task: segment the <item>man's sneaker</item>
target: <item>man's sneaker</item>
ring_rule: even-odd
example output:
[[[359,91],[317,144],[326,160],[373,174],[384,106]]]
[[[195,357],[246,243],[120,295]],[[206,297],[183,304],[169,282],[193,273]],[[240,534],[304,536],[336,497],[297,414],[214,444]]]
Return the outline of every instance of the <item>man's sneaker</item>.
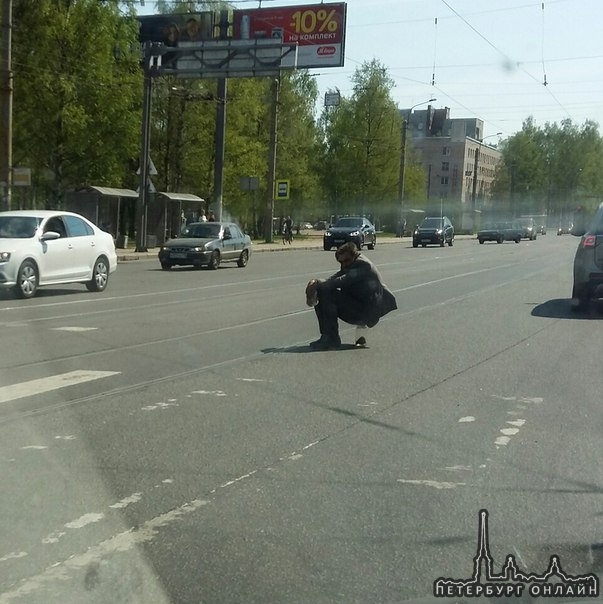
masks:
[[[315,350],[321,350],[336,349],[341,347],[341,341],[339,336],[334,337],[322,335],[319,339],[310,343],[310,347]]]
[[[355,337],[355,345],[359,347],[365,347],[366,345],[366,339],[364,335],[363,335],[366,331],[367,327],[363,325],[361,326],[357,326],[355,332],[356,330]]]

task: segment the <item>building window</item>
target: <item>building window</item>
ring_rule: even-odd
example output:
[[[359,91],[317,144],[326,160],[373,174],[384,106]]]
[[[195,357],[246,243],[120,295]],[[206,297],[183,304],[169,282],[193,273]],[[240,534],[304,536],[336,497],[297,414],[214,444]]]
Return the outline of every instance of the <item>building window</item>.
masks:
[[[442,171],[449,171],[449,162],[442,162]]]
[[[449,177],[448,176],[445,176],[441,177],[441,184],[444,185],[448,185],[449,181]]]
[[[451,155],[450,154],[450,148],[445,146],[442,149],[442,155],[447,156]]]

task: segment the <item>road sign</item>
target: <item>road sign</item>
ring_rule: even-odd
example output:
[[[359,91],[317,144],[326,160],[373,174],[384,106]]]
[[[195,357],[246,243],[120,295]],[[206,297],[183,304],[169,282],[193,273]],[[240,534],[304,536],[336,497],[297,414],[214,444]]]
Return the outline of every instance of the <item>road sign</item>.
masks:
[[[280,200],[289,200],[290,184],[290,180],[275,180],[275,199]]]

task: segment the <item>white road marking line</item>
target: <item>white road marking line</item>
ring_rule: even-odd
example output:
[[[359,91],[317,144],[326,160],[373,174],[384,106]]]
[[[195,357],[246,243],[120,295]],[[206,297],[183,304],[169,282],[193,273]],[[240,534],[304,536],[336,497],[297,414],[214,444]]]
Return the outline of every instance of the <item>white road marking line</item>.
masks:
[[[84,553],[74,555],[64,561],[53,564],[37,575],[25,579],[22,584],[11,591],[4,592],[0,597],[0,602],[8,602],[33,593],[43,589],[52,582],[69,580],[71,571],[77,571],[99,562],[109,555],[126,552],[133,549],[138,545],[151,541],[156,537],[159,529],[180,519],[184,515],[192,513],[210,502],[203,500],[194,500],[145,522],[139,528],[133,528],[115,535],[104,541],[87,549]]]
[[[109,508],[116,509],[122,509],[133,503],[140,501],[142,497],[142,493],[138,492],[124,498],[117,502],[113,504],[109,505]]]
[[[510,441],[510,437],[508,436],[500,436],[495,440],[495,444],[498,446],[506,446]]]
[[[48,449],[48,446],[36,445],[28,445],[20,448],[22,450],[29,450],[27,449],[34,450],[41,450]]]
[[[225,488],[252,476],[253,475],[258,471],[254,470],[250,472],[232,480],[220,485],[220,488]]]
[[[56,375],[2,387],[0,387],[0,403],[3,403],[33,395],[37,395],[62,388],[116,375],[122,372],[104,371],[76,370],[68,373]]]
[[[66,532],[56,531],[52,533],[41,539],[43,540],[40,541],[44,544],[51,544],[56,543],[60,540],[62,536],[66,535]]]
[[[270,380],[261,379],[251,378],[234,378],[239,381],[250,382],[269,382]]]
[[[472,466],[454,465],[456,466],[449,466],[444,468],[445,470],[450,471],[470,471],[472,470]]]
[[[287,458],[290,460],[297,460],[302,458],[304,456],[301,454],[297,453],[293,453]]]
[[[523,427],[521,426],[525,425],[526,421],[525,419],[516,419],[518,420],[507,421],[506,423],[510,425],[518,427]]]
[[[22,552],[11,552],[0,558],[0,562],[3,562],[12,559],[16,559],[24,557],[28,555],[28,553],[26,552],[20,551]]]
[[[458,420],[458,423],[466,423],[475,422],[476,420],[477,419],[473,416],[465,416],[467,417],[463,417]]]
[[[193,391],[192,394],[209,394],[221,397],[226,395],[225,391],[217,390],[210,391],[204,390],[196,390],[198,391]]]
[[[90,524],[98,522],[104,518],[104,514],[100,513],[89,513],[83,515],[79,518],[73,521],[69,522],[64,525],[66,528],[77,529],[82,528]]]
[[[73,435],[58,435],[54,437],[56,438],[54,439],[61,440],[75,440],[77,436]]]
[[[176,403],[157,403],[154,405],[149,405],[142,407],[141,406],[141,410],[148,411],[150,411],[158,409],[166,409],[170,407],[176,407],[180,406]]]
[[[398,482],[406,484],[420,485],[425,486],[431,487],[439,490],[444,489],[453,489],[460,486],[466,486],[466,483],[462,482],[444,482],[429,480],[419,480],[401,479],[397,479]]]
[[[519,428],[504,428],[499,431],[504,435],[509,436],[513,436],[519,432]]]
[[[85,327],[69,326],[65,326],[63,327],[59,327],[51,328],[51,330],[59,331],[74,332],[83,332],[97,330],[99,329],[96,327]]]

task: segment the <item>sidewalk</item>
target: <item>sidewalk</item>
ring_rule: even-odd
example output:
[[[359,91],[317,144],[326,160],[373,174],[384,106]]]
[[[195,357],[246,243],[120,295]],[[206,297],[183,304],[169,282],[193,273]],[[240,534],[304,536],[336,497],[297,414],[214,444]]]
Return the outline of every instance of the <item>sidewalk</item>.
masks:
[[[284,245],[280,239],[276,240],[272,243],[266,243],[262,241],[254,241],[252,245],[252,254],[260,252],[285,252],[295,250],[323,250],[322,232],[315,235],[309,235],[294,237],[293,243]],[[123,262],[148,259],[157,259],[159,248],[150,248],[145,252],[136,252],[132,248],[128,249],[116,249],[118,262]],[[383,245],[390,245],[395,244],[407,246],[412,246],[412,238],[408,236],[401,239],[393,236],[378,236],[377,243],[377,248]],[[457,235],[454,239],[475,239],[475,235]]]

